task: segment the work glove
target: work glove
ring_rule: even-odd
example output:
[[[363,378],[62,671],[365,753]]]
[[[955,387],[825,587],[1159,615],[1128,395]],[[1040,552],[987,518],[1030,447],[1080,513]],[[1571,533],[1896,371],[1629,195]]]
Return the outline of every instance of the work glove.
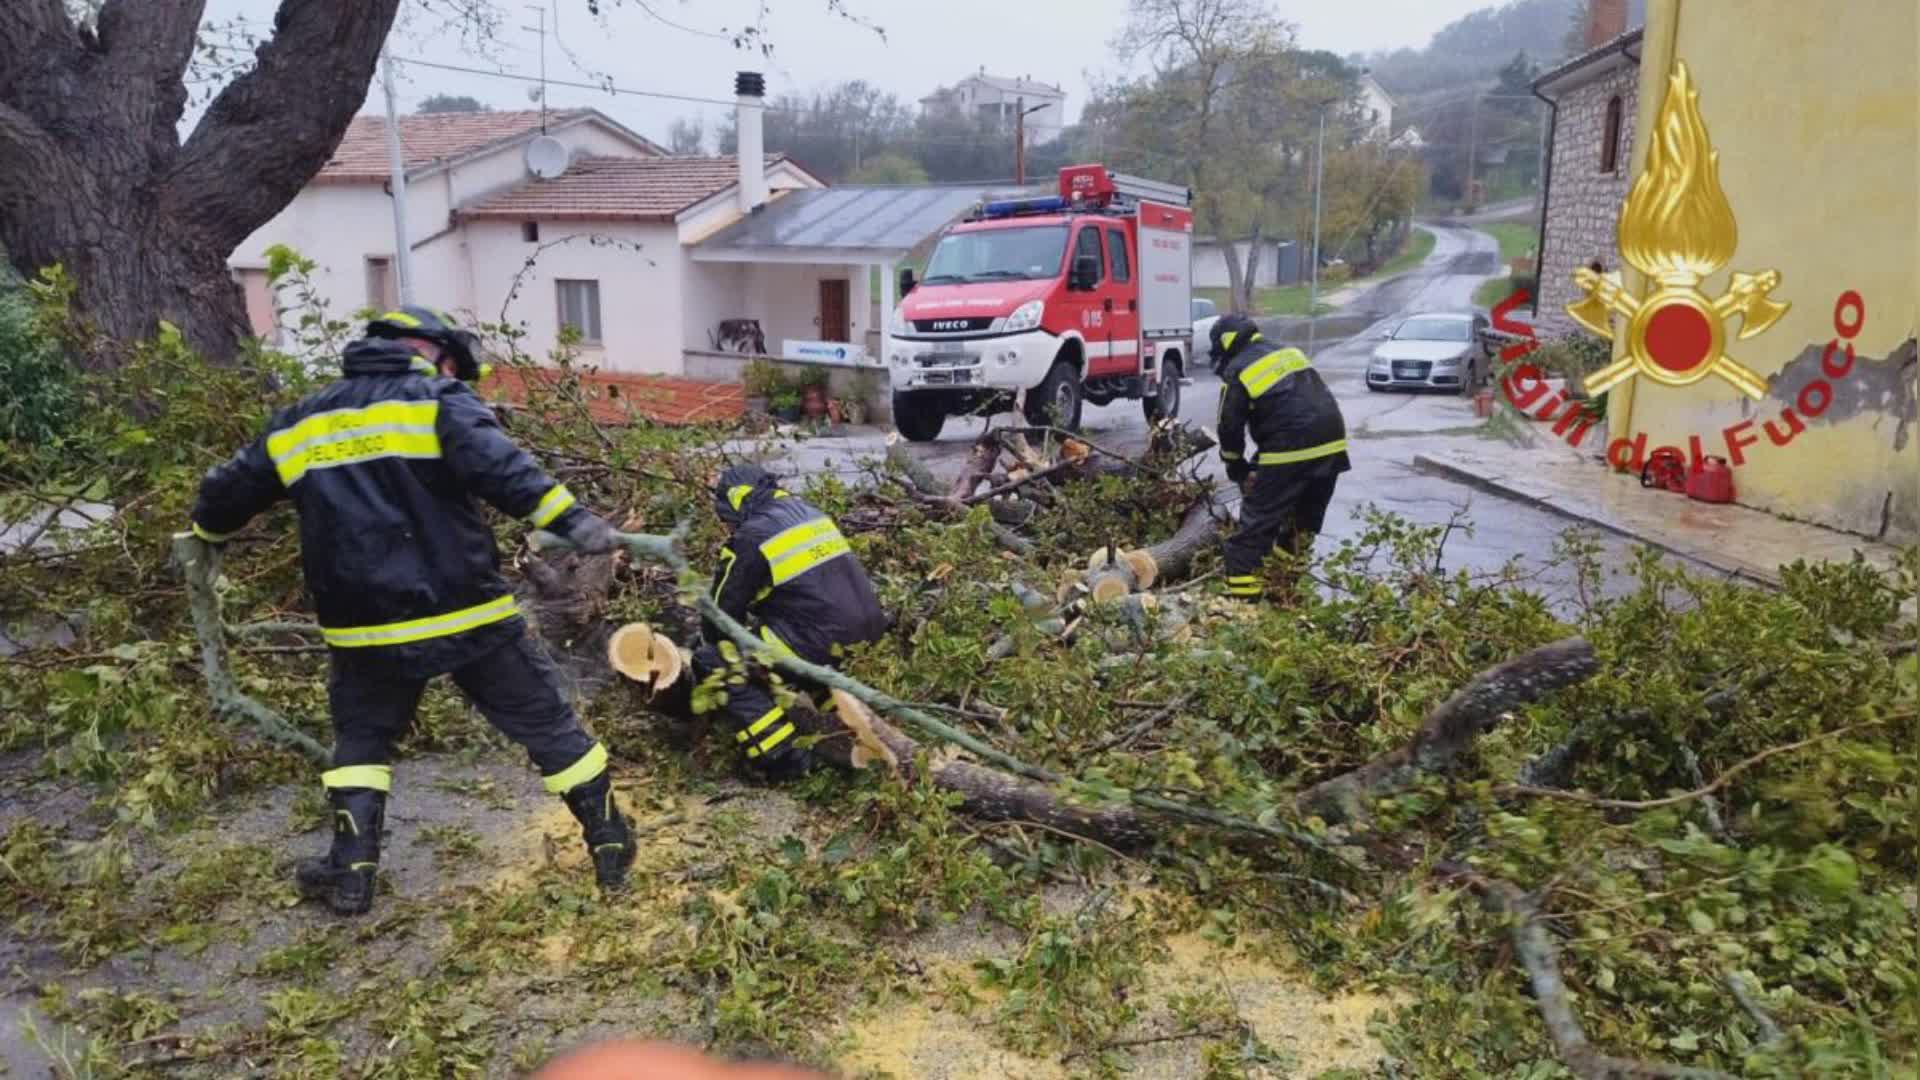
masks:
[[[570,516],[570,520],[558,532],[580,553],[593,555],[611,553],[619,547],[619,534],[607,521],[589,511],[580,510]]]
[[[1226,475],[1230,482],[1238,486],[1244,486],[1244,482],[1251,475],[1251,466],[1242,460],[1238,462],[1230,462],[1226,464]]]

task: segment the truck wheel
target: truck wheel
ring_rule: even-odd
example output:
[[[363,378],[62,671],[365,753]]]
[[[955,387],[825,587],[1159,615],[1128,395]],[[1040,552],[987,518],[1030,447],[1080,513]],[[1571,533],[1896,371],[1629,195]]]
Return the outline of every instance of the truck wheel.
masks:
[[[1027,392],[1025,414],[1028,422],[1036,426],[1051,426],[1077,431],[1081,422],[1082,390],[1079,372],[1069,361],[1061,360],[1056,362],[1040,385]]]
[[[1180,406],[1182,369],[1179,360],[1167,360],[1164,365],[1156,394],[1143,399],[1143,409],[1146,420],[1150,424],[1177,418]]]
[[[930,442],[937,439],[944,425],[946,414],[938,400],[927,394],[895,393],[892,398],[893,417],[897,430],[911,442]]]

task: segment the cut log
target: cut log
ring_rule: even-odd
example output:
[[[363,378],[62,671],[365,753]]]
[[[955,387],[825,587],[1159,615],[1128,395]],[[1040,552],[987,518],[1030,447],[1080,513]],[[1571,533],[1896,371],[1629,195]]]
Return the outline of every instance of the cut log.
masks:
[[[640,685],[649,692],[655,692],[670,686],[680,678],[686,663],[679,648],[668,637],[654,633],[646,623],[631,623],[617,629],[610,635],[608,643],[608,659],[614,670]]]
[[[896,432],[887,437],[886,462],[900,470],[912,489],[920,495],[930,498],[941,498],[945,496],[944,486],[925,463],[912,454],[907,444]]]
[[[1095,601],[1116,599],[1138,590],[1152,587],[1155,582],[1178,580],[1186,575],[1198,554],[1213,547],[1227,521],[1227,493],[1225,489],[1217,489],[1189,507],[1178,530],[1167,540],[1143,549],[1123,553],[1118,564],[1103,558],[1106,548],[1090,558],[1085,584]]]
[[[947,494],[948,498],[956,501],[969,499],[982,483],[992,476],[998,463],[1001,451],[997,436],[985,434],[973,444],[964,467]]]

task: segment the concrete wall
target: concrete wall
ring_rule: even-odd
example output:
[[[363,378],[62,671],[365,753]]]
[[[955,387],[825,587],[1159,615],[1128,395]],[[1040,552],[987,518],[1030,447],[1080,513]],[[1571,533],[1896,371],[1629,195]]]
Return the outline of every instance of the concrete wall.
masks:
[[[1193,283],[1196,288],[1228,288],[1230,283],[1224,248],[1214,241],[1195,241],[1193,248]],[[1281,253],[1283,246],[1280,241],[1263,241],[1254,285],[1267,286],[1290,283],[1283,279]],[[1249,241],[1238,241],[1233,245],[1234,257],[1244,271],[1249,245]]]
[[[1739,501],[1795,517],[1905,543],[1920,539],[1920,431],[1916,431],[1916,326],[1920,319],[1920,267],[1917,263],[1920,90],[1912,57],[1920,16],[1911,0],[1856,0],[1845,5],[1744,4],[1737,19],[1706,0],[1650,0],[1640,116],[1643,131],[1663,96],[1670,57],[1688,64],[1709,135],[1719,154],[1719,177],[1739,225],[1738,249],[1731,264],[1702,285],[1709,297],[1724,291],[1729,271],[1779,270],[1783,280],[1773,295],[1793,307],[1765,333],[1727,347],[1735,358],[1772,381],[1767,399],[1752,403],[1717,377],[1677,390],[1636,379],[1629,404],[1630,429],[1684,447],[1690,433],[1725,455],[1723,429],[1748,420],[1758,440],[1735,473]],[[1856,357],[1847,375],[1830,379],[1833,400],[1796,435],[1782,415],[1820,377],[1823,352],[1835,333],[1835,299],[1852,289],[1864,300],[1864,324],[1852,341]],[[1769,419],[1790,441],[1782,447],[1761,432]],[[1645,161],[1646,146],[1635,147],[1635,170]]]
[[[1564,309],[1580,297],[1572,279],[1574,271],[1598,259],[1610,271],[1620,269],[1617,235],[1619,210],[1632,182],[1631,164],[1640,76],[1638,67],[1628,66],[1558,95],[1546,223],[1545,262],[1540,279],[1540,301],[1536,326],[1542,337],[1553,338],[1583,332]],[[1616,95],[1622,99],[1622,117],[1616,169],[1611,175],[1601,171],[1607,104]]]
[[[518,275],[518,291],[509,302],[508,293],[515,288],[515,274],[538,245],[523,240],[519,222],[482,220],[463,224],[462,231],[471,264],[487,270],[476,282],[476,314],[486,321],[498,320],[504,307],[507,320],[526,333],[519,346],[528,354],[544,359],[558,340],[559,312],[556,279],[598,280],[603,342],[580,348],[580,359],[607,371],[628,374],[680,374],[681,350],[676,328],[681,310],[680,250],[673,226],[600,222],[546,222],[542,228],[542,244],[572,235],[578,238],[543,250],[532,267]]]

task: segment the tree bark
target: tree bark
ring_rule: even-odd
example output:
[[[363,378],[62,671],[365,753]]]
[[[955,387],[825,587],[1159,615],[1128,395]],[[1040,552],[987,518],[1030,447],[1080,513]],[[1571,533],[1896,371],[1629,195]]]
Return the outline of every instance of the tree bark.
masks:
[[[1143,582],[1135,567],[1125,558],[1109,558],[1107,564],[1089,572],[1085,584],[1091,595],[1098,599],[1113,599],[1157,582],[1174,580],[1185,577],[1195,557],[1215,544],[1222,529],[1229,521],[1226,510],[1228,488],[1219,488],[1189,507],[1178,530],[1168,540],[1142,549],[1151,571],[1151,580]]]
[[[205,0],[108,0],[92,34],[76,27],[59,0],[11,0],[0,9],[0,238],[14,267],[28,278],[57,263],[74,283],[76,314],[109,339],[124,342],[152,336],[163,319],[179,328],[188,344],[215,362],[231,361],[248,330],[243,297],[225,264],[234,247],[288,204],[327,161],[362,103],[400,0],[283,0],[275,19],[275,34],[256,53],[255,67],[222,90],[183,146],[176,130],[188,100],[184,80]],[[104,366],[115,362],[109,349],[80,361]]]

